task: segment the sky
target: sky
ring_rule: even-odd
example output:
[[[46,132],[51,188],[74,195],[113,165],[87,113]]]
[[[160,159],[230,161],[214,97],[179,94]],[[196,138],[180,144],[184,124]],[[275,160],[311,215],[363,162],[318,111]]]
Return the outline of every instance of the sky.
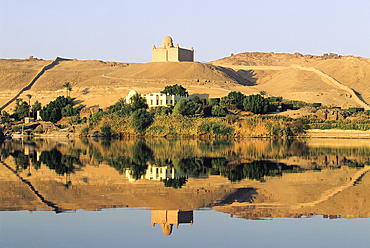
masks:
[[[184,1],[150,0],[98,0],[64,0],[60,1],[40,0],[0,0],[0,58],[7,59],[14,58],[23,59],[32,56],[48,60],[56,57],[73,58],[80,60],[96,59],[106,61],[147,63],[151,61],[151,50],[153,46],[160,47],[165,36],[171,36],[175,45],[185,48],[194,48],[195,61],[208,62],[235,54],[249,52],[300,53],[304,54],[321,55],[325,53],[336,53],[342,55],[352,55],[370,58],[370,1],[366,0],[255,0],[230,0],[226,1],[212,0],[188,0]]]

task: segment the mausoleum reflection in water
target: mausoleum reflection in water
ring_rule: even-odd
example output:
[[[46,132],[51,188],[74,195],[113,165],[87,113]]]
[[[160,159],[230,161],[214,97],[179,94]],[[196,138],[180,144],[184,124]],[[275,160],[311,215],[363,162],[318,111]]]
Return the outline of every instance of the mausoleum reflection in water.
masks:
[[[173,227],[185,223],[193,224],[193,210],[207,208],[248,219],[261,219],[279,217],[294,217],[318,215],[327,216],[331,219],[336,218],[368,218],[370,212],[369,195],[370,183],[369,168],[370,141],[355,141],[337,140],[333,142],[318,140],[261,140],[257,139],[238,142],[231,140],[216,140],[212,141],[155,139],[141,140],[78,140],[60,142],[49,140],[20,140],[6,141],[0,144],[1,165],[0,170],[1,198],[0,211],[13,211],[24,210],[37,211],[42,210],[59,212],[82,210],[94,210],[120,208],[145,208],[152,211],[152,227],[156,224],[160,225],[165,236],[171,234]]]
[[[154,227],[158,223],[161,227],[164,235],[169,235],[173,232],[172,231],[174,224],[177,230],[179,224],[184,224],[186,223],[192,225],[193,223],[193,211],[168,210],[153,210],[151,211],[152,219],[152,227]]]

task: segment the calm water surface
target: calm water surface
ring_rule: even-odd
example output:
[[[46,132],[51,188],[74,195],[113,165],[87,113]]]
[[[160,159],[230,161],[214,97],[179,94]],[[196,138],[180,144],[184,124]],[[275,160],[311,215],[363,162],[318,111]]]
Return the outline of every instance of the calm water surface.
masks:
[[[69,140],[64,141],[48,140],[20,140],[6,141],[0,144],[0,247],[162,247],[169,244],[178,247],[343,247],[354,246],[367,247],[370,240],[370,205],[369,201],[370,191],[370,140],[247,140],[240,142],[229,140],[206,141],[153,139],[135,140]]]

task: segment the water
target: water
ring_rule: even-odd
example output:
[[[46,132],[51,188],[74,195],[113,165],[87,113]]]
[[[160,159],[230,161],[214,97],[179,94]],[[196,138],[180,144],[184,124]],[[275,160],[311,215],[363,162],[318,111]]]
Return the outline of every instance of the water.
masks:
[[[35,140],[17,140],[1,143],[0,184],[0,247],[162,247],[167,244],[182,247],[341,247],[355,246],[366,247],[370,240],[369,221],[370,205],[368,201],[370,183],[369,162],[370,140],[330,140],[276,141],[255,139],[238,142],[228,140],[210,141],[150,139],[146,140],[75,140],[71,141]]]

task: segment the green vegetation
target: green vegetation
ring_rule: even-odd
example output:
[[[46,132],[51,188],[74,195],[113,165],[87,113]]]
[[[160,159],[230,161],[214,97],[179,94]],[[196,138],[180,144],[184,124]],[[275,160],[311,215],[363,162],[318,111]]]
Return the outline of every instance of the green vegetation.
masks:
[[[348,109],[349,112],[354,113],[364,112],[364,108],[352,107]]]
[[[306,119],[299,119],[300,122],[303,123],[305,129],[332,129],[353,130],[358,130],[365,131],[370,130],[370,119],[362,118],[363,119],[343,120],[325,120],[313,118],[307,119],[309,118],[304,118]]]
[[[19,98],[17,100],[16,98],[16,103],[15,105],[14,112],[11,116],[11,118],[14,118],[16,120],[21,120],[28,116],[29,108],[29,104],[25,101],[22,100],[24,99]]]
[[[170,86],[166,86],[165,88],[161,93],[172,95],[176,95],[186,97],[188,96],[188,93],[185,88],[181,85],[178,85],[177,84]]]
[[[253,113],[257,114],[261,114],[266,113],[268,109],[269,103],[268,99],[265,98],[260,95],[248,95],[244,100],[243,107],[244,105],[244,110],[253,112]]]
[[[70,97],[69,96],[69,94],[68,94],[71,90],[72,92],[72,88],[70,83],[69,82],[65,82],[63,86],[64,87],[66,88],[66,98]]]
[[[173,113],[175,113],[183,115],[189,115],[200,114],[202,110],[202,104],[198,104],[193,101],[187,101],[186,99],[182,99],[174,106]]]
[[[37,100],[36,100],[32,106],[31,108],[32,110],[32,115],[36,120],[37,116],[37,111],[40,111],[42,107],[40,102]]]
[[[62,117],[73,116],[78,114],[84,106],[83,105],[79,105],[78,107],[73,108],[72,105],[72,99],[70,98],[66,98],[62,96],[60,96],[54,101],[52,101],[41,109],[40,113],[41,117],[44,121],[50,121],[54,123],[60,120]]]
[[[370,130],[370,121],[363,108],[349,108],[351,112],[356,113],[358,118],[336,121],[325,121],[321,119],[308,118],[294,119],[278,116],[262,115],[268,111],[284,110],[307,106],[323,108],[321,103],[307,103],[300,101],[283,101],[282,97],[263,97],[266,92],[255,95],[245,95],[240,92],[233,91],[223,98],[213,98],[201,99],[195,95],[192,100],[182,99],[173,106],[162,106],[149,109],[145,98],[137,94],[132,96],[129,104],[122,98],[109,107],[107,111],[99,111],[88,117],[80,118],[80,112],[84,105],[73,107],[72,103],[73,99],[69,97],[60,96],[42,108],[38,100],[30,107],[32,96],[27,94],[28,102],[17,99],[14,112],[11,116],[3,110],[0,120],[2,124],[9,123],[13,117],[17,122],[29,114],[35,116],[38,109],[44,121],[58,122],[63,117],[72,117],[63,120],[63,125],[87,124],[85,128],[78,127],[82,136],[88,135],[89,130],[100,130],[106,137],[119,136],[141,135],[152,136],[192,136],[219,137],[223,136],[232,137],[262,137],[273,136],[277,137],[296,136],[302,133],[305,128],[323,129]],[[165,86],[164,93],[188,96],[186,89],[180,85]],[[67,96],[68,95],[70,84],[65,84]],[[20,127],[6,125],[11,127],[13,132]],[[236,114],[227,114],[236,109]],[[253,113],[244,113],[239,110],[249,111]]]
[[[83,165],[79,159],[82,154],[90,161],[92,159],[100,163],[105,162],[122,174],[129,174],[135,180],[142,178],[147,172],[149,165],[161,169],[175,169],[175,178],[163,178],[164,187],[180,188],[186,184],[188,177],[197,177],[207,175],[220,175],[227,178],[233,182],[246,179],[264,182],[269,177],[276,177],[281,176],[285,173],[300,173],[308,170],[313,171],[319,171],[325,168],[332,169],[344,166],[355,169],[359,169],[370,165],[369,152],[369,147],[312,147],[306,145],[304,141],[289,139],[269,139],[262,140],[258,139],[246,142],[237,142],[227,139],[209,141],[188,139],[131,139],[126,142],[122,140],[109,140],[93,141],[85,140],[80,143],[75,143],[73,147],[57,146],[58,148],[42,152],[38,162],[36,153],[25,154],[21,141],[17,141],[0,143],[0,159],[3,160],[10,156],[14,159],[15,169],[17,173],[30,176],[43,166],[55,171],[58,176],[65,176],[65,188],[72,185],[70,175]],[[303,167],[278,163],[277,159],[289,157],[290,156],[300,157],[304,159],[310,159],[310,156],[315,157],[316,161],[320,162],[320,166],[312,167]],[[33,142],[25,140],[25,145],[35,145],[39,147],[43,147],[40,140]]]
[[[185,177],[179,177],[181,178],[168,179],[164,179],[163,182],[165,186],[165,187],[169,187],[176,188],[174,189],[180,188],[186,184],[187,180],[187,178]]]
[[[226,108],[219,105],[213,105],[212,107],[211,114],[214,116],[226,116],[227,110]]]
[[[205,100],[205,104],[208,105],[212,105],[210,106],[216,105],[220,103],[220,98],[208,98],[206,99]]]
[[[2,111],[1,113],[0,120],[1,124],[5,124],[10,122],[10,118],[9,114],[5,111]]]
[[[145,134],[144,132],[145,130],[152,122],[153,121],[152,116],[146,109],[142,108],[135,111],[132,116],[132,126],[136,132],[140,135],[144,135]]]
[[[111,136],[111,127],[109,125],[105,125],[101,128],[101,132],[102,132],[104,136],[109,137]]]

